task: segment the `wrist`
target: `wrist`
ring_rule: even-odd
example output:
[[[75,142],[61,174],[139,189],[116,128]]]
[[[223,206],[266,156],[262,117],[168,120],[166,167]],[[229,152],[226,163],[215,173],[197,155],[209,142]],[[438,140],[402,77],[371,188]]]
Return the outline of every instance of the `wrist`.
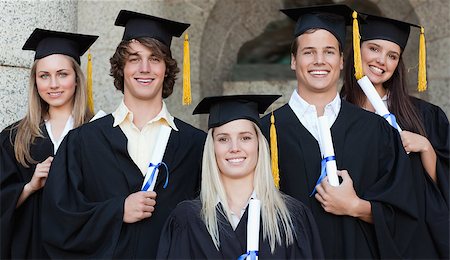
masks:
[[[34,193],[35,191],[32,187],[30,182],[26,184],[23,189],[25,193],[30,194]]]

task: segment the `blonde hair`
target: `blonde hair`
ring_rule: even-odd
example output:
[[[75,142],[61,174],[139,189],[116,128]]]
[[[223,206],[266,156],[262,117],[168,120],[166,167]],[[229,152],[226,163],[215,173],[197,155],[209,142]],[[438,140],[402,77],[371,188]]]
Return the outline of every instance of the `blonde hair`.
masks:
[[[27,112],[24,118],[16,125],[12,128],[17,128],[17,132],[13,143],[16,160],[23,166],[28,168],[30,164],[36,164],[37,162],[31,156],[30,151],[30,147],[38,137],[44,137],[40,128],[45,116],[48,112],[49,106],[38,94],[36,82],[36,69],[39,59],[33,63],[30,75],[28,93],[28,105]],[[74,96],[72,117],[74,118],[74,127],[77,127],[88,121],[92,116],[87,104],[87,86],[85,77],[78,63],[71,56],[66,56],[71,62],[76,75],[76,87]],[[9,139],[12,141],[12,134]]]
[[[254,189],[257,197],[261,202],[261,211],[263,238],[268,240],[272,253],[274,252],[276,244],[281,245],[283,237],[282,234],[285,234],[286,245],[291,245],[294,240],[293,226],[291,216],[281,193],[276,189],[272,178],[268,143],[258,126],[253,123],[258,139],[258,161],[255,169],[254,182]],[[219,230],[217,222],[216,206],[219,199],[222,203],[222,214],[230,220],[230,212],[224,187],[220,179],[220,173],[216,161],[213,139],[213,127],[208,132],[207,138],[205,143],[202,164],[202,177],[200,197],[202,205],[201,216],[212,239],[216,248],[219,250],[220,245],[219,236]]]

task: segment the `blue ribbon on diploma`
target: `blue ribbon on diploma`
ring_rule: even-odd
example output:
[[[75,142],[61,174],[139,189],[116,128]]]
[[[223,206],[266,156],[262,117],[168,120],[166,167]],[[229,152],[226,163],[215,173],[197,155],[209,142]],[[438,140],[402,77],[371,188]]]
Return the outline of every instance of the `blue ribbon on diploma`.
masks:
[[[146,183],[142,189],[142,191],[147,191],[153,181],[154,177],[155,177],[156,169],[157,169],[162,165],[165,167],[166,171],[166,180],[163,187],[164,189],[166,188],[168,184],[169,174],[168,166],[163,162],[161,162],[157,164],[150,163],[149,165],[149,169],[150,168],[154,167],[149,179],[148,179]]]
[[[258,251],[250,251],[246,253],[240,256],[239,256],[238,260],[244,260],[248,257],[250,257],[251,260],[256,260],[256,256],[258,256]]]
[[[330,161],[334,161],[336,160],[335,156],[330,156],[323,158],[321,162],[321,173],[319,179],[318,179],[314,188],[314,189],[310,195],[311,198],[316,192],[316,186],[320,184],[323,178],[327,175],[326,168],[326,162]]]
[[[386,119],[390,118],[391,120],[392,126],[396,129],[398,130],[398,126],[395,115],[391,113],[389,113],[382,116]]]

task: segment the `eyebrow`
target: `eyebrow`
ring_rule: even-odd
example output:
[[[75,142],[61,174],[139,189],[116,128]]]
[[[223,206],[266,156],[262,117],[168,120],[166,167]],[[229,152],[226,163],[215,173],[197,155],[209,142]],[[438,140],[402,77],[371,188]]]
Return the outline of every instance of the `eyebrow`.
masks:
[[[309,47],[305,47],[301,49],[301,51],[306,50],[315,50],[320,48],[309,46]],[[332,49],[336,50],[338,49],[334,46],[326,46],[321,49]]]

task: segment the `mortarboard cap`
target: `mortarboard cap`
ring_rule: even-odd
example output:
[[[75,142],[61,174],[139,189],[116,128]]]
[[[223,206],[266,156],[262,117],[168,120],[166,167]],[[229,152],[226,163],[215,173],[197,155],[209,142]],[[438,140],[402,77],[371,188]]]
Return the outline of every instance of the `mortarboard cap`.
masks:
[[[202,100],[193,111],[193,114],[209,114],[208,129],[215,127],[217,127],[237,119],[247,119],[254,122],[259,126],[260,124],[260,119],[259,114],[263,114],[270,105],[282,95],[232,95],[230,96],[221,96],[207,97]]]
[[[405,50],[410,33],[411,27],[415,27],[420,28],[419,47],[418,82],[418,91],[425,91],[427,86],[426,73],[426,50],[425,43],[424,28],[419,25],[414,24],[393,19],[385,17],[361,13],[364,18],[364,22],[361,26],[361,40],[363,41],[379,39],[390,41],[399,45],[402,50]]]
[[[351,24],[353,10],[346,5],[339,4],[335,5],[325,5],[305,7],[279,10],[296,22],[294,34],[295,38],[310,29],[323,29],[328,31],[336,37],[342,48],[344,48],[344,46],[346,35],[346,26]]]
[[[413,24],[392,19],[384,17],[361,13],[360,14],[365,17],[364,19],[365,23],[361,27],[361,41],[377,39],[387,40],[393,42],[397,44],[403,49],[406,47],[410,32],[410,26],[420,28],[420,26]]]
[[[80,65],[80,56],[82,56],[96,40],[99,36],[79,34],[57,31],[46,30],[38,28],[36,28],[32,33],[25,43],[22,49],[25,50],[31,50],[35,51],[35,60],[40,59],[53,54],[62,54],[67,55],[75,59]]]
[[[170,48],[172,37],[180,37],[185,30],[190,26],[190,24],[182,23],[162,18],[140,13],[130,11],[126,10],[121,10],[118,15],[115,22],[115,26],[121,26],[125,27],[125,28],[122,40],[129,40],[142,37],[148,37],[156,39],[160,41]]]

